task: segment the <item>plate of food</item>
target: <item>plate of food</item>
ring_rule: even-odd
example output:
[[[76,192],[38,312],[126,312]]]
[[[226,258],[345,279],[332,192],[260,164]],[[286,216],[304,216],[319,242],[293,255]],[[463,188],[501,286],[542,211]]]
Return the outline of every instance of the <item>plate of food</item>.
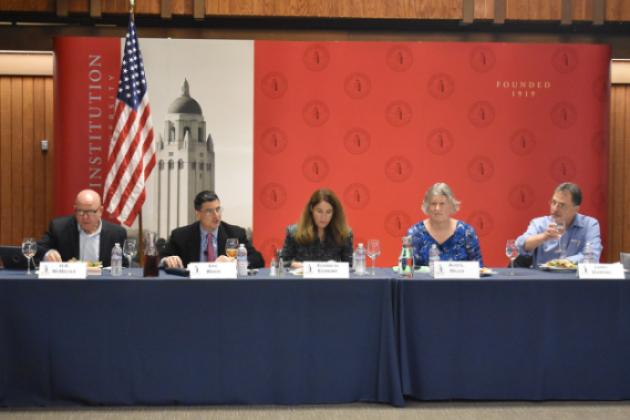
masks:
[[[481,267],[480,270],[480,275],[481,277],[485,277],[495,275],[497,274],[497,272],[487,267]]]
[[[554,259],[538,266],[543,270],[550,271],[577,271],[577,265],[569,260],[565,259]]]

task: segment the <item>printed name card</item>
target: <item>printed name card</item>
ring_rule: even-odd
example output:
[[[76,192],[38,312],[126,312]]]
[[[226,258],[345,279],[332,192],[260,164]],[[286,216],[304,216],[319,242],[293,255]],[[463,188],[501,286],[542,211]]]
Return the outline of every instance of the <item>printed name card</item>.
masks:
[[[187,267],[191,279],[237,279],[237,271],[236,262],[202,262],[200,263],[189,263]]]
[[[349,278],[349,263],[345,262],[327,262],[305,261],[303,264],[303,277],[315,279]]]
[[[478,261],[437,261],[435,264],[433,277],[436,279],[480,279],[480,267]]]
[[[86,279],[87,275],[87,262],[41,262],[39,266],[38,278],[43,279]]]
[[[597,263],[580,263],[578,266],[578,277],[581,279],[625,279],[625,275],[622,263],[603,264]]]

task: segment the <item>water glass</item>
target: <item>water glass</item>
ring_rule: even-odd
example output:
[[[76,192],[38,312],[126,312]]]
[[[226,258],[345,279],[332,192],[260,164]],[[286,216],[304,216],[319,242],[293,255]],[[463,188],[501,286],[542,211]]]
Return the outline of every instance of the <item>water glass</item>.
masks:
[[[376,257],[378,257],[379,256],[381,252],[380,247],[380,241],[377,239],[369,239],[367,243],[367,247],[366,251],[368,256],[372,261],[372,267],[371,274],[375,276],[375,263]]]

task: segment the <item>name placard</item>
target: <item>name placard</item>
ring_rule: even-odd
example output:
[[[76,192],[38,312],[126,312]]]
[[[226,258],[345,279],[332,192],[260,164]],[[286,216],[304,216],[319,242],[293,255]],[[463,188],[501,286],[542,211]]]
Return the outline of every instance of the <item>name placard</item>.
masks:
[[[578,263],[578,277],[581,279],[625,279],[625,275],[622,263],[603,264],[597,263]]]
[[[480,267],[478,261],[437,261],[435,263],[433,277],[436,279],[480,279]]]
[[[237,279],[237,273],[236,262],[199,262],[197,263],[189,263],[187,267],[191,279]]]
[[[342,278],[346,279],[349,278],[349,263],[345,262],[328,262],[306,261],[303,264],[303,278],[322,279]]]
[[[43,279],[86,279],[87,275],[87,262],[41,262],[39,266],[38,278]]]

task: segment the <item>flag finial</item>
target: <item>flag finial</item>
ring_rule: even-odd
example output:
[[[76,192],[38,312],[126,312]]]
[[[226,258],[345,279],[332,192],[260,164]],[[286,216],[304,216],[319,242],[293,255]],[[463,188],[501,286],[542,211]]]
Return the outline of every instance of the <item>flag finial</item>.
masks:
[[[135,0],[129,0],[130,6],[130,11],[133,12],[135,5]]]

